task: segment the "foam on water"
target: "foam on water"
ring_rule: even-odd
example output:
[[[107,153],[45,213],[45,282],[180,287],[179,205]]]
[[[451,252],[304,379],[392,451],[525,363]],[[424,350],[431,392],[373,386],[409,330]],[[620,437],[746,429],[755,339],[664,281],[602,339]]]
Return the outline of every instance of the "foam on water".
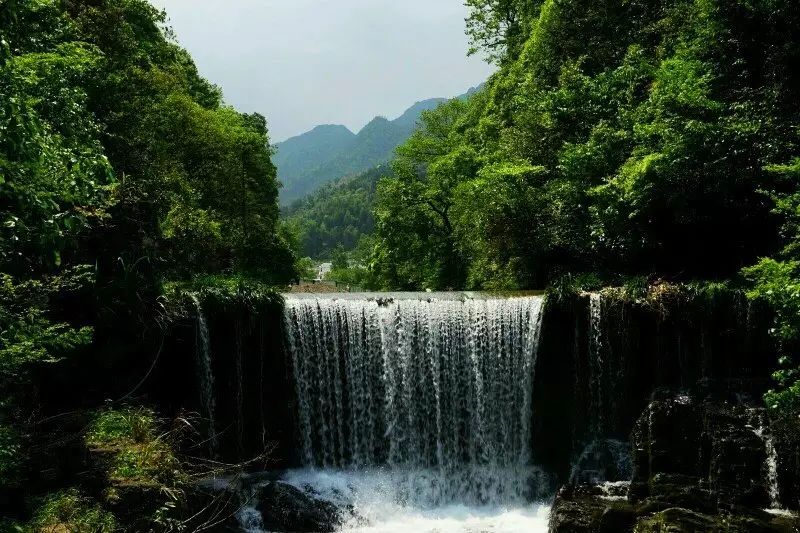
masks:
[[[287,296],[284,315],[295,390],[300,453],[305,469],[288,472],[283,481],[333,503],[344,512],[341,532],[547,532],[548,505],[535,503],[553,495],[553,484],[537,469],[532,452],[531,423],[534,375],[544,299],[540,296],[494,297],[463,293],[410,295]],[[243,524],[253,515],[245,512],[240,516]]]
[[[385,470],[350,471],[306,469],[291,471],[284,476],[284,481],[311,494],[330,501],[346,511],[340,531],[347,532],[379,533],[410,532],[420,533],[431,532],[446,533],[485,532],[508,533],[522,531],[534,533],[546,532],[550,506],[543,503],[532,503],[516,502],[509,504],[474,505],[450,504],[439,506],[429,505],[433,498],[425,492],[436,485],[431,483],[430,473],[418,472],[401,472]]]

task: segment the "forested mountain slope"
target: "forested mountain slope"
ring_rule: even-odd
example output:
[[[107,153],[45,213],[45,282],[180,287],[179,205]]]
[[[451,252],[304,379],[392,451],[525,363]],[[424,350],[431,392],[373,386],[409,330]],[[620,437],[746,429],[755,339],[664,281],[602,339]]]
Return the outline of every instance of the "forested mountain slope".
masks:
[[[277,144],[273,160],[281,175],[285,176],[284,181],[291,185],[295,177],[306,175],[351,147],[355,143],[356,135],[343,125],[320,125],[310,131]]]
[[[435,98],[416,103],[395,120],[389,120],[383,117],[376,117],[354,136],[345,126],[328,126],[318,127],[309,132],[276,145],[275,163],[278,169],[278,175],[283,187],[280,193],[281,203],[286,205],[314,191],[321,186],[339,178],[358,174],[390,160],[395,149],[411,135],[422,112],[436,107],[446,100]]]
[[[306,256],[316,258],[329,257],[332,251],[338,247],[352,251],[362,236],[371,234],[374,229],[375,188],[380,178],[391,175],[391,164],[380,164],[357,174],[348,174],[291,203],[284,211],[290,228],[298,239],[301,253]],[[387,138],[386,131],[400,132],[406,138],[418,127],[421,116],[442,104],[446,100],[434,99],[417,103],[391,123],[382,118],[374,119],[358,136],[373,139],[357,149],[343,153],[327,169],[350,165],[361,166],[369,162],[371,158],[363,154],[375,152],[368,147],[374,144],[375,140]],[[285,142],[281,146],[291,143],[289,151],[279,152],[274,158],[280,171],[281,167],[298,168],[294,161],[305,162],[305,169],[314,165],[308,162],[318,160],[315,154],[329,153],[325,148],[333,143],[321,147],[315,152],[316,143],[326,135],[343,140],[349,131],[342,126],[321,126],[308,133]],[[464,101],[480,90],[479,86],[456,98]],[[393,150],[384,160],[389,161],[395,156]],[[287,154],[292,154],[292,162]]]
[[[373,213],[376,187],[380,179],[391,175],[391,168],[387,165],[382,165],[355,176],[342,178],[322,187],[315,192],[295,202],[284,211],[286,221],[291,230],[298,238],[300,245],[300,253],[304,256],[320,259],[327,258],[339,247],[349,251],[355,248],[363,236],[371,235],[374,230],[374,218]]]

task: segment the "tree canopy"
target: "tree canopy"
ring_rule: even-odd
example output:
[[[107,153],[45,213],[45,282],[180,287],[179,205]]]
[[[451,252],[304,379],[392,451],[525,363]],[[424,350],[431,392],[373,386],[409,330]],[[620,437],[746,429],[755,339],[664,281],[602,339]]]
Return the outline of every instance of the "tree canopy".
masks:
[[[549,0],[542,2],[471,1],[468,31],[476,47],[487,49],[502,65],[485,89],[466,104],[445,106],[424,115],[422,130],[398,150],[397,177],[378,186],[376,261],[386,288],[538,288],[569,272],[664,276],[677,279],[728,277],[779,248],[779,218],[773,211],[773,201],[763,192],[794,187],[767,169],[792,161],[798,154],[798,11],[789,1],[730,2],[718,0],[620,1]]]

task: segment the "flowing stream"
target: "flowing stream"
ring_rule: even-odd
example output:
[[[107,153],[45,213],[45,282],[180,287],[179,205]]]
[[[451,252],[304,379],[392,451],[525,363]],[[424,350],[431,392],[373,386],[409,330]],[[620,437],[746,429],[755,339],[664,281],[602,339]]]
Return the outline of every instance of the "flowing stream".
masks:
[[[285,481],[350,508],[353,520],[346,520],[343,531],[546,531],[547,507],[535,504],[553,493],[550,483],[535,466],[531,450],[531,430],[533,381],[543,307],[543,297],[489,298],[458,293],[446,294],[317,297],[287,296],[285,318],[293,369],[303,470],[288,473]]]

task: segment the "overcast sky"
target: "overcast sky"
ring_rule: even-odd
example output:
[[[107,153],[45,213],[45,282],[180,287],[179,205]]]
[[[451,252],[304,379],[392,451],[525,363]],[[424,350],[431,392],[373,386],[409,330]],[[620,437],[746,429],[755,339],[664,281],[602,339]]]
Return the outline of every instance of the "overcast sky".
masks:
[[[394,118],[416,101],[433,97],[451,97],[485,81],[492,69],[478,57],[466,58],[467,40],[464,34],[465,7],[462,0],[151,0],[155,5],[166,9],[179,42],[192,54],[202,74],[222,88],[228,103],[245,112],[257,111],[268,118],[273,143],[303,132],[319,124],[344,124],[355,132],[377,114]]]

